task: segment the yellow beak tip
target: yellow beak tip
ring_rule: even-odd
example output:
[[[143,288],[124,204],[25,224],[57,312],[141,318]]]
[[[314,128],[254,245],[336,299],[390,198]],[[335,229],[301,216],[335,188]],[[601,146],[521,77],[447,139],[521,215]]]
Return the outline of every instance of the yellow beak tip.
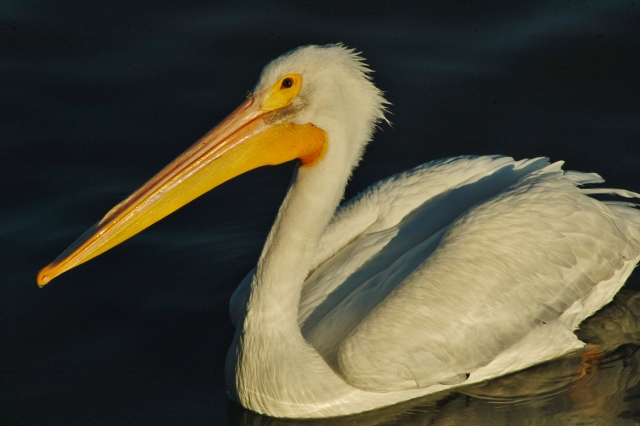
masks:
[[[48,266],[44,268],[38,273],[37,279],[37,283],[40,288],[44,287],[44,286],[50,282],[53,277],[51,276],[47,273],[49,268]]]

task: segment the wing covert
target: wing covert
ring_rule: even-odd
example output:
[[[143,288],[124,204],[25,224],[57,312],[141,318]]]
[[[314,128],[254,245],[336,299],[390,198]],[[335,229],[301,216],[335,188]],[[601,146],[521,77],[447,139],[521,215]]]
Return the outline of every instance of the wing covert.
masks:
[[[558,319],[568,308],[588,295],[598,283],[611,278],[638,251],[639,241],[627,237],[628,230],[619,228],[619,213],[604,204],[583,195],[573,179],[552,166],[528,176],[499,195],[469,210],[447,229],[438,246],[422,264],[398,285],[353,328],[338,349],[337,368],[346,381],[356,387],[371,391],[389,391],[424,387],[432,385],[457,383],[523,339],[534,330]]]
[[[315,269],[306,280],[302,290],[299,317],[303,335],[318,351],[328,363],[337,369],[337,351],[342,342],[357,325],[428,257],[438,245],[442,236],[454,220],[472,206],[499,193],[525,176],[548,165],[547,159],[514,161],[508,158],[496,156],[492,157],[461,157],[435,161],[392,177],[371,187],[339,209],[322,239]],[[360,217],[365,217],[368,224],[365,230],[349,225]],[[339,241],[346,241],[345,245],[336,248],[334,237],[337,233]]]

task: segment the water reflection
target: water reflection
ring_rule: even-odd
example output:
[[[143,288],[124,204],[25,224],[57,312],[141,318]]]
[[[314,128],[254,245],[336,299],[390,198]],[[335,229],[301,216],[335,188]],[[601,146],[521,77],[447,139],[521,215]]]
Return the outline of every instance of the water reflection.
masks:
[[[631,419],[638,416],[639,394],[637,387],[640,375],[640,292],[621,291],[612,303],[584,322],[577,334],[584,341],[598,346],[598,351],[590,351],[591,355],[577,354],[488,382],[437,394],[356,416],[316,421],[281,420],[261,416],[230,404],[229,411],[229,423],[233,425],[251,426],[264,425],[274,426],[367,425],[445,425],[469,424],[504,425],[553,424],[570,425],[639,424]]]

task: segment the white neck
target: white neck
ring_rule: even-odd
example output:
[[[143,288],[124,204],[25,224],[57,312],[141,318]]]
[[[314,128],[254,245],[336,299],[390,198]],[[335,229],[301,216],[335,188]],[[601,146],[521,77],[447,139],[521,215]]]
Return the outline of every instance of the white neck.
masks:
[[[369,137],[369,131],[359,136],[352,132],[346,133],[344,122],[326,123],[325,128],[330,128],[327,152],[319,162],[311,166],[301,166],[296,168],[291,185],[264,246],[251,287],[251,294],[247,309],[247,319],[259,320],[260,332],[267,334],[285,330],[300,336],[298,314],[301,290],[310,268],[318,243],[342,198],[347,181],[360,155],[360,150],[352,147],[365,145],[359,141]]]
[[[247,407],[263,413],[276,399],[281,406],[284,400],[296,405],[314,402],[321,395],[328,398],[337,392],[343,393],[345,384],[330,368],[317,352],[302,336],[298,321],[298,312],[302,286],[309,270],[318,242],[342,197],[343,191],[355,161],[344,160],[344,154],[335,150],[326,154],[330,157],[311,167],[298,167],[291,186],[265,244],[252,285],[245,318],[237,326],[236,335],[227,359],[226,371],[227,385],[232,396],[240,400]],[[316,396],[309,395],[311,388],[319,391]]]
[[[293,181],[269,235],[258,263],[255,279],[252,284],[251,295],[248,307],[249,316],[260,317],[262,325],[270,331],[285,323],[292,326],[299,332],[298,317],[298,310],[301,288],[310,268],[310,264],[320,238],[332,216],[341,198],[346,177],[339,182],[330,182],[330,177],[313,168],[301,167],[296,170]]]

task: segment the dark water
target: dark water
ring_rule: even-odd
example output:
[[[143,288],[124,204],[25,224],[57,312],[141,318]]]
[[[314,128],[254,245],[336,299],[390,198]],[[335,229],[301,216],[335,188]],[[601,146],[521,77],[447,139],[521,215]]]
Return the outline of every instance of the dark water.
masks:
[[[227,315],[228,298],[238,282],[254,264],[290,178],[292,165],[254,171],[215,190],[118,248],[66,274],[40,291],[34,282],[37,271],[112,207],[231,111],[253,86],[264,63],[301,44],[341,42],[360,49],[376,71],[375,80],[393,104],[393,127],[383,126],[350,183],[348,197],[383,177],[435,158],[463,154],[507,154],[517,158],[540,156],[566,160],[566,168],[600,172],[611,186],[640,191],[640,3],[631,1],[443,2],[358,1],[290,2],[231,2],[220,6],[201,1],[32,1],[0,1],[0,171],[2,178],[0,225],[2,279],[0,293],[0,424],[280,424],[229,405],[222,378],[225,354],[234,332]],[[595,318],[584,337],[608,349],[606,358],[586,362],[575,356],[484,385],[425,399],[347,420],[347,424],[635,424],[640,421],[640,366],[638,324],[640,308],[633,294],[625,294],[614,308]],[[626,288],[640,290],[639,273],[634,274]]]

